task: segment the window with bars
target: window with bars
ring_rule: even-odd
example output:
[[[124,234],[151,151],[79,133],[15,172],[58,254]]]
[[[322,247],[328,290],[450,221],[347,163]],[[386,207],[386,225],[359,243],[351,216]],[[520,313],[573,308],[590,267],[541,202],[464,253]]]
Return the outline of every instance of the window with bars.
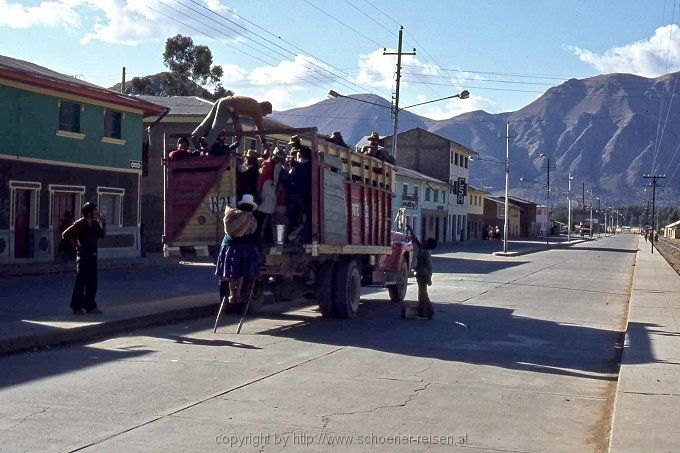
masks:
[[[81,108],[80,104],[70,102],[60,101],[59,104],[59,130],[67,132],[80,133],[80,112]]]

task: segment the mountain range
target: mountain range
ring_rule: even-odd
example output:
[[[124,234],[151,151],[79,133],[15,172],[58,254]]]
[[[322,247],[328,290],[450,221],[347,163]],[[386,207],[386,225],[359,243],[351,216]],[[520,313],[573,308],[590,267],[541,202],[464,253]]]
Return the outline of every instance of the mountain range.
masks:
[[[680,102],[677,84],[680,73],[674,73],[655,78],[647,78],[629,74],[608,74],[582,79],[572,79],[551,88],[533,102],[516,111],[492,114],[480,110],[437,121],[402,110],[399,116],[399,132],[420,127],[466,146],[479,153],[480,158],[472,163],[470,179],[472,184],[493,192],[501,192],[504,186],[503,165],[492,161],[505,159],[506,122],[510,124],[510,186],[514,195],[544,202],[546,197],[547,164],[549,157],[551,170],[550,181],[552,202],[563,203],[566,199],[569,171],[573,175],[572,188],[573,199],[581,203],[584,184],[586,189],[585,200],[599,198],[608,204],[641,204],[648,198],[643,175],[649,173],[666,174],[665,189],[657,193],[658,200],[677,204],[680,185]],[[361,94],[348,97],[328,99],[306,107],[272,113],[273,118],[295,126],[316,126],[322,134],[340,130],[350,145],[376,130],[382,135],[392,135],[392,125],[389,101],[374,94]]]

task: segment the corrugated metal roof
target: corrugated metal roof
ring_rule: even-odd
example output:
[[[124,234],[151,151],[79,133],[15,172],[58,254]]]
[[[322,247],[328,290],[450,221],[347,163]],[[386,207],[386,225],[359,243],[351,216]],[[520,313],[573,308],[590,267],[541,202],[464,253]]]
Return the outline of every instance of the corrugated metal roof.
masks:
[[[503,199],[499,199],[492,197],[485,197],[485,199],[487,199],[498,204],[504,206],[505,204],[504,196]],[[507,206],[512,207],[520,211],[524,211],[524,209],[519,206],[509,202]],[[507,198],[510,200],[511,196]]]
[[[196,96],[162,96],[140,95],[137,98],[166,107],[170,109],[168,116],[204,116],[208,114],[213,106],[213,102]]]
[[[398,166],[396,169],[397,174],[416,179],[426,180],[431,182],[438,183],[444,185],[449,185],[445,182],[429,176],[407,168]]]
[[[148,111],[150,106],[154,111],[162,107],[154,103],[120,93],[80,79],[50,69],[30,62],[0,55],[0,69],[4,69],[12,72],[66,85],[63,89],[67,92],[69,87],[83,88],[93,91],[92,96],[104,96],[109,98],[113,102],[118,102],[126,104],[133,103],[143,104],[142,108]]]
[[[104,91],[111,91],[105,88],[68,75],[57,72],[45,67],[26,61],[20,60],[6,56],[0,55],[0,68],[3,68],[35,76],[65,83],[72,85],[99,90]]]
[[[664,228],[667,228],[680,227],[680,220],[677,221],[665,226]]]

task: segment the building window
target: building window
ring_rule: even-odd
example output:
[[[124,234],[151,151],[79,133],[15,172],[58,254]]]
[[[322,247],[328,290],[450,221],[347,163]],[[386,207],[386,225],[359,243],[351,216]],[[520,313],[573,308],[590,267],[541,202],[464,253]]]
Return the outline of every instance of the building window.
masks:
[[[434,190],[434,202],[438,202],[439,200],[439,190],[435,189]]]
[[[403,195],[408,195],[408,184],[403,184]]]
[[[81,108],[80,104],[62,101],[59,101],[59,130],[69,132],[80,133],[80,110]]]
[[[119,112],[112,110],[106,109],[104,115],[104,136],[110,138],[121,139],[121,130],[122,116],[121,112]]]
[[[126,190],[120,188],[100,187],[97,188],[98,198],[98,207],[99,213],[105,217],[107,224],[114,226],[123,226],[123,198]]]
[[[413,190],[414,197],[418,197],[419,191],[419,187],[416,185],[414,185]]]
[[[464,163],[464,167],[467,169],[469,165],[469,157],[465,157]]]
[[[454,164],[454,153],[452,150],[450,160],[451,160],[451,164]]]
[[[459,164],[459,154],[457,153],[455,153],[454,163],[457,167]]]
[[[425,196],[425,201],[430,201],[430,196],[431,190],[428,186],[426,189]]]

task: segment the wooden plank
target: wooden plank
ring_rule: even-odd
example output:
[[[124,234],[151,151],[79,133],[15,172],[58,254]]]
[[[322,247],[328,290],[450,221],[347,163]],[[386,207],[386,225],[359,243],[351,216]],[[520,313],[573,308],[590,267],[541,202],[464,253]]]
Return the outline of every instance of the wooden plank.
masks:
[[[328,245],[318,244],[318,253],[321,254],[365,255],[388,255],[392,253],[391,247],[375,246],[351,245],[340,246],[334,245]],[[313,246],[306,244],[305,249],[308,253],[312,253]]]

